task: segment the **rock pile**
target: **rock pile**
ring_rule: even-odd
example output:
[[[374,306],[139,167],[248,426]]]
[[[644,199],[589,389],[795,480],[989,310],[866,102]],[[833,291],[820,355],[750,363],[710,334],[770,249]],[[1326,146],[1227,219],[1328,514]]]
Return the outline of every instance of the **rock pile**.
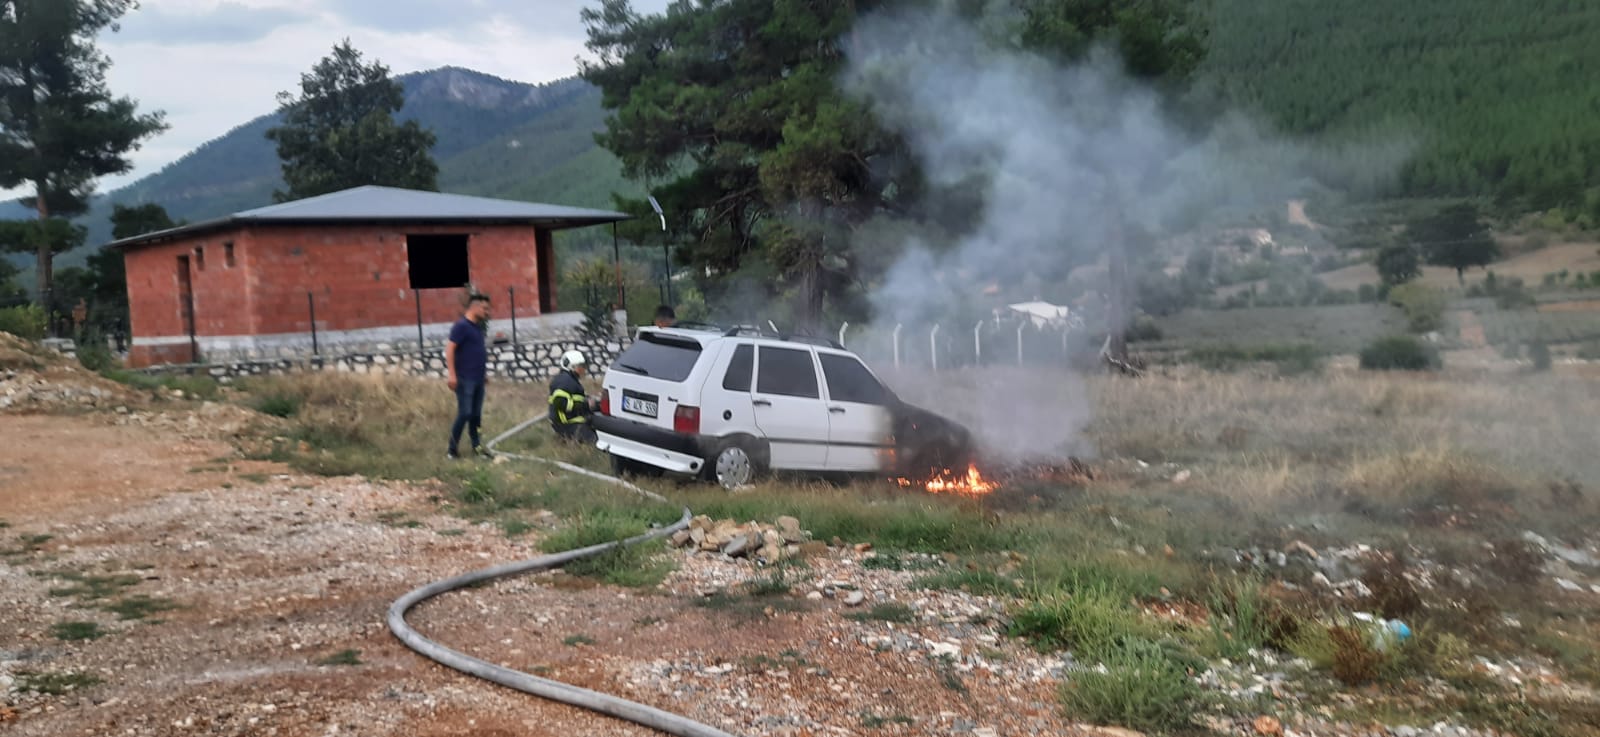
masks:
[[[752,521],[741,524],[732,519],[712,520],[706,515],[693,517],[688,528],[673,535],[669,540],[674,547],[704,552],[717,552],[735,558],[749,558],[765,564],[771,564],[800,554],[801,545],[810,541],[811,534],[801,528],[798,519],[788,516],[777,517],[775,526]]]
[[[77,362],[54,351],[0,332],[0,413],[44,412],[109,407],[130,403],[134,396],[128,388],[82,368]]]

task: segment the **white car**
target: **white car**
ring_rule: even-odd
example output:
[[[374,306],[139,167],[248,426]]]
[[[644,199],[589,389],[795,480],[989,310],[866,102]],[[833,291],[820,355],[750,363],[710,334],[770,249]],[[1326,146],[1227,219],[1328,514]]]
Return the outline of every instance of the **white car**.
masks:
[[[830,340],[774,336],[747,328],[645,327],[603,375],[600,412],[592,418],[599,449],[611,455],[614,470],[702,476],[732,489],[768,471],[910,475],[965,464],[970,445],[968,434],[961,426],[900,401],[857,356]]]

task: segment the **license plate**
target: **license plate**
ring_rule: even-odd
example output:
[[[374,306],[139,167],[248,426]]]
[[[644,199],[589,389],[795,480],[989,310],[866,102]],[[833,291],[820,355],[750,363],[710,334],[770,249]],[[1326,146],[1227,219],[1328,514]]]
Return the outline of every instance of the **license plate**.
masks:
[[[654,398],[649,399],[639,396],[631,396],[625,393],[622,399],[622,409],[626,412],[654,418],[658,417],[658,403]]]

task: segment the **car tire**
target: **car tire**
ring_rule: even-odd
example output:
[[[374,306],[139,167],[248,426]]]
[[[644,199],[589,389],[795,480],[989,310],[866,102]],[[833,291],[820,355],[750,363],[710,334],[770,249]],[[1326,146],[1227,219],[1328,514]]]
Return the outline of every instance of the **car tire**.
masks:
[[[735,440],[720,445],[717,450],[707,461],[705,470],[708,479],[730,491],[749,484],[759,477],[763,470],[759,456],[751,444],[743,441]]]

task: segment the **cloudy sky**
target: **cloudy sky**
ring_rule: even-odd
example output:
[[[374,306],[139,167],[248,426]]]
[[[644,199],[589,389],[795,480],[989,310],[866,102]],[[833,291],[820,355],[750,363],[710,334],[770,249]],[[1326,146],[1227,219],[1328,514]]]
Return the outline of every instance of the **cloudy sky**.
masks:
[[[101,180],[101,192],[154,172],[204,142],[274,108],[277,92],[298,89],[298,78],[345,36],[370,60],[380,60],[396,74],[456,65],[523,82],[540,83],[574,75],[577,57],[586,54],[580,10],[598,0],[141,0],[141,7],[123,18],[120,32],[104,34],[100,45],[113,61],[108,80],[114,93],[134,96],[144,109],[165,110],[170,128],[131,156],[136,166],[132,174]],[[668,0],[633,0],[637,11],[658,12]]]

